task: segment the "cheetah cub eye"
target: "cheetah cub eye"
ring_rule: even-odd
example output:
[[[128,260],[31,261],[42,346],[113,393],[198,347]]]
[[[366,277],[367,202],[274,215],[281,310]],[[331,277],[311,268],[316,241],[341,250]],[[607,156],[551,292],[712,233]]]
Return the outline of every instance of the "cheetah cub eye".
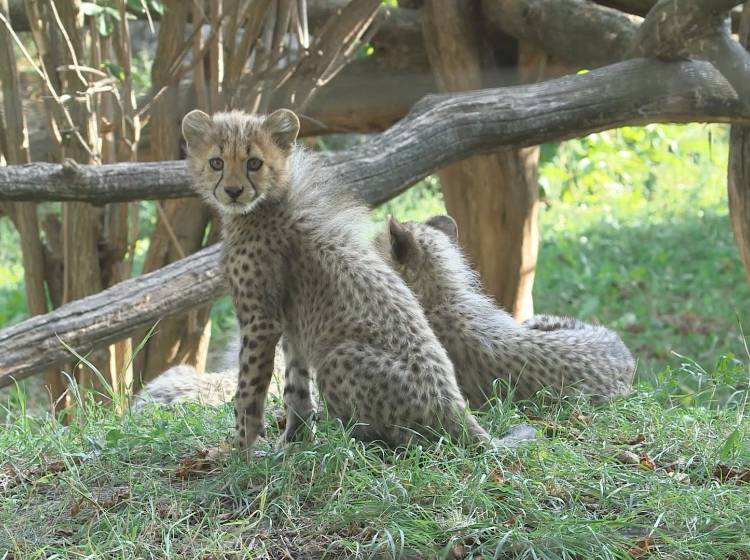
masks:
[[[248,171],[256,171],[260,169],[263,164],[263,161],[259,159],[254,157],[255,158],[250,158],[247,162],[247,167]]]
[[[209,164],[212,169],[216,171],[220,171],[222,170],[224,166],[224,162],[221,158],[215,157],[210,159],[209,160]]]

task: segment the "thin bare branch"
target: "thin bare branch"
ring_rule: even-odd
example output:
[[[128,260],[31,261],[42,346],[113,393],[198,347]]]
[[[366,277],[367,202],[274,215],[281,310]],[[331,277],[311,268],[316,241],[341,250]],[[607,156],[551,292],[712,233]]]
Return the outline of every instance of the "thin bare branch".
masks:
[[[36,64],[18,36],[13,30],[8,19],[0,12],[0,20],[5,25],[19,49],[37,74],[39,75],[49,94],[54,100],[61,110],[69,129],[67,130],[74,135],[80,144],[87,152],[92,159],[96,159],[97,155],[91,148],[86,140],[84,139],[75,125],[69,111],[65,105],[64,100],[59,96],[46,71],[38,66]]]

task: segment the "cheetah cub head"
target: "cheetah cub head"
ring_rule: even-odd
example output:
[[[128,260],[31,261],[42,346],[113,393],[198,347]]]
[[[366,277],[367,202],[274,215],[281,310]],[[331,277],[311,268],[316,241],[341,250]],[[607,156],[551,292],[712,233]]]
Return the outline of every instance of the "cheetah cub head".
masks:
[[[376,245],[380,254],[390,263],[392,267],[407,283],[425,308],[439,306],[459,285],[467,283],[474,284],[475,276],[457,245],[457,225],[451,217],[443,215],[430,217],[425,223],[413,222],[402,223],[389,216],[386,228],[376,237]]]
[[[290,110],[280,109],[266,116],[246,113],[240,111],[222,112],[210,116],[199,110],[193,110],[185,116],[182,122],[182,132],[187,143],[188,159],[196,190],[208,203],[229,214],[241,214],[250,212],[262,199],[279,197],[287,187],[288,177],[287,162],[300,128],[298,117]]]

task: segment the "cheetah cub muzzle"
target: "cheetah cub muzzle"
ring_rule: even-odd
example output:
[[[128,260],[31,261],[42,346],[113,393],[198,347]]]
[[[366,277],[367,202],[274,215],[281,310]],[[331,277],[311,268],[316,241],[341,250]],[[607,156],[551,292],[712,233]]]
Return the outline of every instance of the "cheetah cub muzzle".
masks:
[[[453,439],[472,444],[496,443],[466,409],[449,357],[433,333],[414,295],[363,235],[367,212],[348,198],[311,155],[294,146],[300,123],[293,112],[281,109],[267,116],[233,112],[210,115],[194,110],[184,118],[182,128],[188,147],[189,165],[197,192],[221,213],[223,224],[223,269],[233,297],[241,332],[240,366],[235,404],[237,445],[247,450],[261,433],[264,408],[277,341],[282,337],[287,366],[285,396],[288,420],[282,441],[296,440],[301,426],[310,421],[315,409],[311,394],[312,370],[328,411],[352,428],[354,436],[400,446],[417,436],[434,437],[447,432]],[[529,435],[528,427],[519,427],[502,442],[510,444]]]

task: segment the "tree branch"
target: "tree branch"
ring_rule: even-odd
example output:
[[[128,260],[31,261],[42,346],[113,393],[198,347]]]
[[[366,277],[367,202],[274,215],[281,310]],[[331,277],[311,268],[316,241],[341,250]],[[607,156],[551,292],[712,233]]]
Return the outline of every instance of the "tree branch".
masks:
[[[701,61],[672,63],[637,59],[595,70],[583,75],[574,75],[536,84],[428,97],[424,98],[405,119],[367,143],[348,151],[323,155],[323,161],[342,175],[351,187],[372,203],[383,202],[443,165],[505,145],[531,145],[585,135],[603,129],[657,122],[747,122],[750,114],[721,74],[710,64]],[[151,163],[122,163],[98,166],[78,166],[70,169],[56,164],[40,164],[0,168],[0,200],[66,201],[81,200],[97,204],[145,199],[175,198],[192,195],[184,161]]]
[[[632,49],[638,26],[629,16],[617,10],[598,5],[587,0],[489,0],[482,3],[482,11],[489,24],[522,41],[526,41],[545,51],[582,68],[594,68],[624,60]]]
[[[649,13],[637,33],[633,51],[636,56],[652,56],[669,60],[696,57],[707,60],[720,70],[746,104],[750,108],[750,54],[735,40],[731,37],[727,19],[728,11],[735,6],[742,3],[742,0],[660,0]]]
[[[142,328],[148,328],[162,318],[210,301],[221,295],[225,289],[223,278],[218,265],[220,246],[215,245],[151,273],[127,280],[101,292],[65,305],[50,313],[32,318],[0,331],[0,388],[33,374],[46,366],[56,365],[70,360],[71,356],[60,340],[82,354],[124,338]]]

